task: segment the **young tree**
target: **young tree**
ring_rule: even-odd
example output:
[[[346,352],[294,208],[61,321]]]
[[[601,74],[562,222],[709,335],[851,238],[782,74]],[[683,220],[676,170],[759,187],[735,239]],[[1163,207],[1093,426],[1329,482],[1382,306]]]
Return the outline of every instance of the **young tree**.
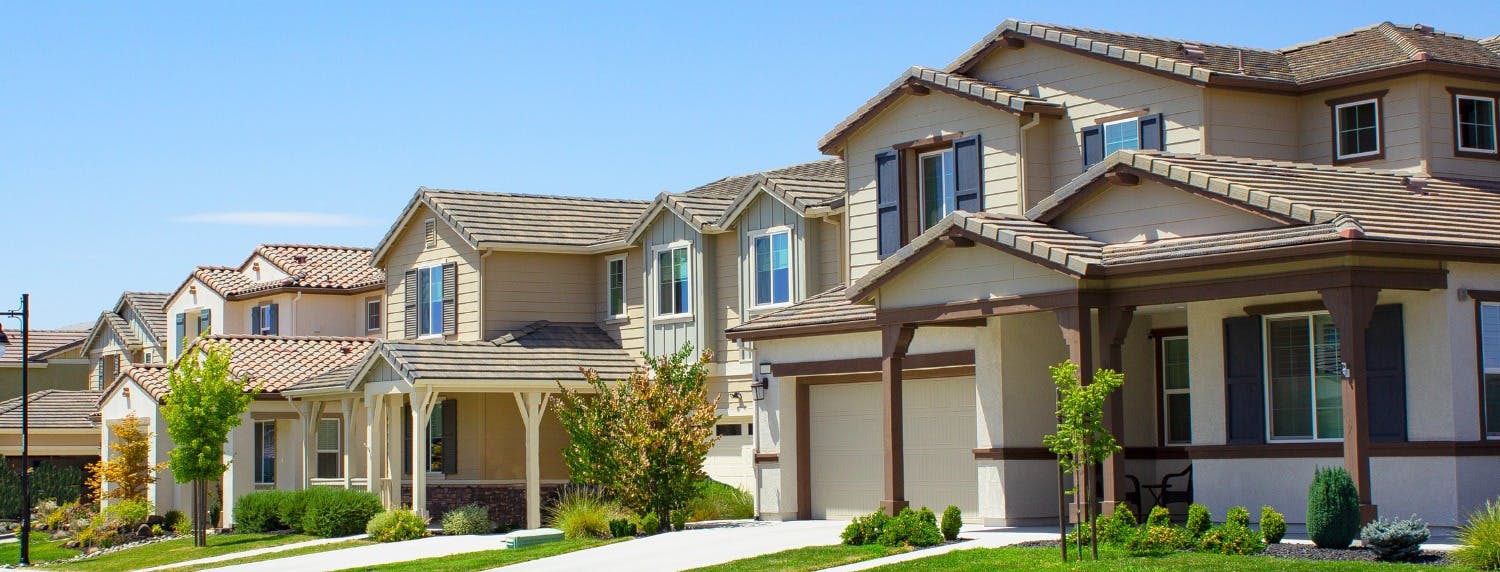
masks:
[[[244,380],[230,373],[231,349],[224,344],[209,344],[194,347],[173,366],[169,378],[170,393],[162,409],[174,447],[169,454],[169,466],[178,482],[193,482],[194,510],[193,522],[195,546],[206,546],[206,514],[207,484],[219,480],[227,467],[223,461],[223,449],[230,431],[240,424],[240,417],[247,409],[256,391],[246,387]]]
[[[1109,394],[1119,389],[1124,383],[1123,375],[1108,369],[1097,369],[1090,384],[1082,384],[1079,375],[1079,366],[1070,360],[1048,368],[1058,391],[1057,414],[1058,420],[1057,433],[1043,436],[1043,443],[1057,456],[1062,469],[1075,474],[1074,489],[1059,493],[1073,495],[1079,519],[1080,558],[1083,536],[1087,537],[1097,560],[1097,530],[1092,512],[1095,491],[1089,486],[1094,467],[1122,449],[1103,423],[1103,410]],[[1085,523],[1094,528],[1086,535],[1081,530]],[[1065,560],[1067,539],[1063,537]]]
[[[145,499],[147,492],[147,487],[156,481],[155,473],[162,466],[150,464],[151,440],[154,434],[146,430],[144,421],[132,412],[125,417],[109,426],[111,441],[109,447],[113,454],[109,460],[92,463],[88,470],[91,477],[91,485],[98,493],[100,499]],[[112,489],[105,484],[114,484]]]
[[[713,357],[705,351],[694,362],[690,345],[669,356],[646,357],[646,367],[636,369],[627,379],[616,383],[605,382],[593,370],[583,372],[595,393],[585,394],[564,389],[555,399],[557,414],[572,441],[564,451],[564,459],[576,481],[602,486],[639,514],[654,512],[662,522],[669,522],[672,511],[682,508],[695,493],[695,484],[703,475],[702,466],[706,455],[717,439],[712,429],[717,421],[717,399],[707,399],[707,365]]]

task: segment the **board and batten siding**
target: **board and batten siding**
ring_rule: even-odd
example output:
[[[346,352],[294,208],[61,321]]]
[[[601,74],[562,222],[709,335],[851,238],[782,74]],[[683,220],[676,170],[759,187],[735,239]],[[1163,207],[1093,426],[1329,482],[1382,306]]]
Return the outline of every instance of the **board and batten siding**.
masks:
[[[703,295],[705,288],[705,242],[702,235],[673,213],[664,209],[653,220],[644,234],[643,247],[647,262],[644,266],[643,280],[647,311],[646,324],[646,350],[653,355],[663,355],[673,352],[690,343],[699,348],[704,346],[699,325],[711,311],[711,305],[705,303],[707,297]],[[652,249],[681,241],[689,242],[690,286],[690,304],[691,316],[687,319],[671,319],[662,324],[656,316],[659,312],[656,296],[656,254]]]
[[[592,323],[596,319],[599,301],[603,293],[595,256],[581,254],[532,253],[495,251],[484,258],[484,319],[486,340],[541,320],[559,323]]]
[[[1109,244],[1152,241],[1170,238],[1262,229],[1278,227],[1280,223],[1179,190],[1151,180],[1143,180],[1136,186],[1111,186],[1097,192],[1094,196],[1060,216],[1054,223],[1056,227]]]
[[[1427,102],[1428,79],[1425,75],[1398,78],[1355,85],[1337,89],[1317,92],[1299,97],[1298,104],[1301,131],[1299,161],[1330,164],[1334,161],[1332,133],[1332,106],[1326,104],[1328,100],[1360,95],[1387,90],[1380,102],[1381,147],[1385,156],[1380,159],[1363,160],[1349,165],[1364,168],[1416,171],[1423,170],[1427,151],[1423,137],[1424,107]]]
[[[645,284],[643,280],[643,253],[639,247],[627,251],[595,256],[594,263],[597,269],[598,279],[595,295],[597,307],[595,320],[603,330],[618,342],[622,348],[636,356],[644,347],[644,324],[645,313],[644,300]],[[621,256],[625,257],[625,307],[626,313],[624,318],[614,318],[609,315],[607,288],[608,280],[608,261]]]
[[[479,253],[468,246],[456,232],[439,218],[436,225],[437,237],[436,246],[426,248],[423,233],[424,220],[435,216],[430,209],[420,205],[396,238],[383,262],[387,272],[385,299],[386,334],[389,339],[402,339],[406,336],[403,327],[405,315],[405,272],[411,269],[450,262],[456,263],[457,285],[456,311],[457,315],[456,334],[446,337],[451,340],[476,341],[481,339],[479,300],[479,270],[481,262]]]
[[[1203,132],[1205,153],[1210,154],[1294,161],[1298,159],[1299,149],[1298,99],[1294,96],[1211,88],[1203,90],[1205,107]]]
[[[844,216],[840,214],[818,219],[810,223],[809,244],[816,244],[816,253],[809,256],[810,260],[816,258],[814,271],[817,275],[815,285],[810,290],[810,295],[823,292],[842,284],[844,275],[845,254],[843,249],[844,241]]]

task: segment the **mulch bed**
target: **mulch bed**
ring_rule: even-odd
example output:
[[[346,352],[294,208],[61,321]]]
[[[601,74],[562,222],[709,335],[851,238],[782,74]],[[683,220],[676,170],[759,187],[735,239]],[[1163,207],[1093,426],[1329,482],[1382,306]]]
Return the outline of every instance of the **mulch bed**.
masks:
[[[1294,543],[1279,543],[1266,546],[1266,551],[1260,556],[1278,558],[1326,561],[1356,561],[1375,562],[1374,553],[1362,547],[1353,547],[1345,549],[1323,549],[1310,544]],[[1449,564],[1447,552],[1426,550],[1418,558],[1409,563],[1440,566]],[[1060,543],[1056,540],[1034,540],[1011,545],[1018,548],[1037,548],[1058,549]],[[1077,547],[1070,546],[1070,552]]]

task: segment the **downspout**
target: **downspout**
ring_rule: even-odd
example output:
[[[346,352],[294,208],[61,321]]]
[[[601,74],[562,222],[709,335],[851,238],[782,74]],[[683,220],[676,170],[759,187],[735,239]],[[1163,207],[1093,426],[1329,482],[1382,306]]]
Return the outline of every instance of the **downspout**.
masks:
[[[486,266],[487,258],[495,252],[492,250],[485,250],[480,257],[477,281],[477,287],[479,291],[478,300],[480,339],[484,340],[488,338],[488,334],[485,311],[485,293],[484,280],[486,272]]]
[[[1018,190],[1019,196],[1017,202],[1020,215],[1024,215],[1028,209],[1028,202],[1029,192],[1026,152],[1028,145],[1027,132],[1040,123],[1040,114],[1034,112],[1029,122],[1022,124],[1019,130],[1019,142],[1017,155],[1018,163]]]
[[[298,303],[303,295],[303,292],[298,291],[293,299],[291,304],[292,336],[298,336],[298,311],[297,313]]]

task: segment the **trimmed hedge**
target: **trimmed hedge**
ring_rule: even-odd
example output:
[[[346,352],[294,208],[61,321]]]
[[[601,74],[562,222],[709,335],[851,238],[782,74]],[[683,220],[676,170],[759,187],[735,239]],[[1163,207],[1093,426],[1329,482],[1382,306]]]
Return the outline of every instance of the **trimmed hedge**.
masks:
[[[291,493],[291,491],[268,490],[254,492],[241,496],[236,500],[233,510],[233,527],[236,532],[257,533],[285,529],[287,525],[279,519],[279,509],[283,497]]]
[[[1342,467],[1318,468],[1309,490],[1306,529],[1309,537],[1319,548],[1347,548],[1360,532],[1360,501],[1357,489],[1350,475]]]
[[[364,491],[324,488],[312,488],[300,490],[270,490],[253,492],[240,497],[234,505],[234,527],[237,532],[264,532],[290,529],[296,532],[328,537],[353,535],[362,532],[372,517],[384,509],[376,494]]]

